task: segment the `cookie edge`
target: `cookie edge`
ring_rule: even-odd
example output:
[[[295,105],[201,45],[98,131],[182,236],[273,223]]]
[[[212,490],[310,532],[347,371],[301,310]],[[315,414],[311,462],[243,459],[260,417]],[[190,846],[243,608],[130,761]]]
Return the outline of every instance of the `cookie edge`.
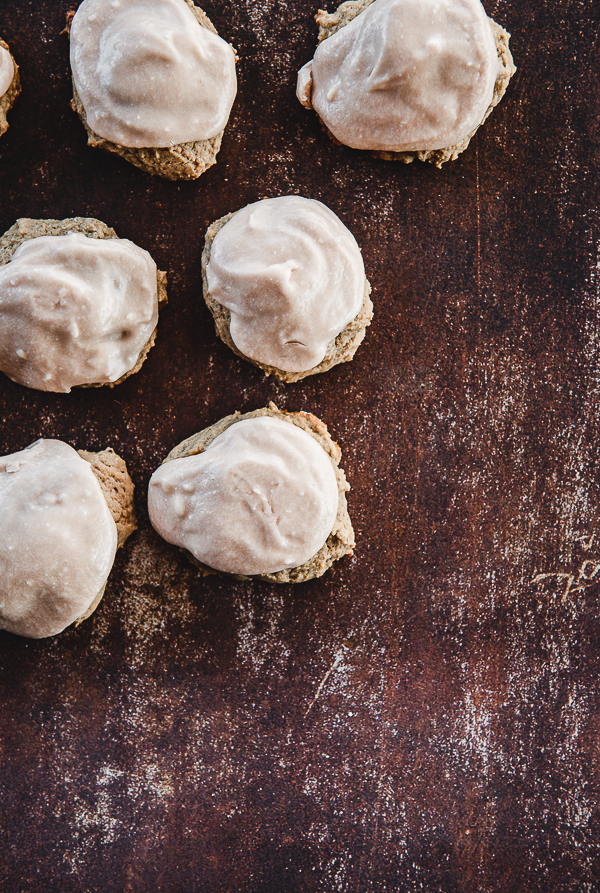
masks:
[[[128,538],[138,527],[134,503],[134,486],[125,462],[111,447],[97,452],[77,450],[78,455],[89,464],[98,482],[117,529],[117,551],[122,548]],[[106,590],[107,580],[86,611],[71,624],[76,627],[92,615],[100,603]]]
[[[4,40],[0,39],[0,45],[9,52],[14,66],[14,72],[12,81],[8,88],[0,98],[0,137],[7,131],[10,126],[7,119],[7,115],[13,106],[22,89],[19,72],[19,67],[10,50],[9,46]]]

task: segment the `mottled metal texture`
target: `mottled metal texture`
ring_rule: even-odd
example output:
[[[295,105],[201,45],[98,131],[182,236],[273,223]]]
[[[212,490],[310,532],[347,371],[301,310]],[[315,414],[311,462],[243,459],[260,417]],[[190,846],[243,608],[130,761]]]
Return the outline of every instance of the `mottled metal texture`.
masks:
[[[135,482],[140,528],[119,554],[103,602],[90,620],[56,638],[35,642],[0,633],[0,889],[32,893],[296,893],[596,891],[600,883],[600,502],[597,446],[600,418],[600,7],[596,0],[487,0],[487,12],[510,30],[518,70],[505,99],[459,160],[443,169],[385,163],[332,144],[294,97],[295,71],[311,57],[316,38],[312,0],[206,0],[206,12],[239,52],[239,94],[217,164],[197,182],[174,184],[147,176],[119,159],[89,148],[70,102],[67,38],[60,35],[68,7],[55,0],[0,0],[0,30],[21,66],[23,89],[0,145],[0,232],[20,217],[96,216],[151,252],[170,280],[170,303],[161,316],[157,343],[141,372],[117,388],[49,396],[0,380],[1,451],[13,452],[41,436],[57,436],[90,451],[111,446],[125,457]],[[272,399],[287,410],[306,409],[322,417],[343,449],[358,549],[322,579],[293,588],[201,578],[183,556],[159,540],[148,524],[144,493],[149,476],[175,443],[233,411],[256,409]],[[289,387],[272,381],[219,343],[201,296],[202,235],[210,222],[253,200],[293,192],[324,200],[354,232],[363,251],[377,315],[353,363]]]

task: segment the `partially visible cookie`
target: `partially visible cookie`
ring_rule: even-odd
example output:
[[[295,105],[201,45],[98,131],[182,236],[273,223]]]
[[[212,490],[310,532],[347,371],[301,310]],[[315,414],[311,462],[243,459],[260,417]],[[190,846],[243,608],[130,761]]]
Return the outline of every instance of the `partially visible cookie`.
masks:
[[[510,34],[487,16],[479,0],[454,0],[441,4],[428,0],[345,0],[332,15],[320,10],[315,18],[319,27],[319,43],[314,59],[299,71],[297,93],[300,103],[316,111],[324,128],[334,142],[365,150],[382,159],[409,163],[416,159],[430,162],[439,167],[460,155],[502,97],[516,69],[508,46]]]
[[[205,13],[190,0],[124,0],[119,4],[108,4],[98,0],[84,0],[75,14],[69,13],[67,27],[71,40],[71,64],[73,76],[73,108],[78,114],[88,134],[88,144],[120,156],[144,171],[170,180],[195,179],[215,163],[236,91],[235,52],[219,35]]]
[[[2,567],[0,578],[0,628],[31,638],[43,638],[58,634],[71,624],[78,624],[91,615],[102,598],[117,550],[137,526],[133,502],[133,485],[123,461],[110,448],[99,453],[79,452],[60,440],[38,440],[24,450],[0,458],[0,560]]]
[[[353,236],[332,211],[320,202],[295,195],[262,200],[217,220],[207,230],[202,260],[204,299],[214,319],[217,334],[238,355],[262,369],[265,373],[288,383],[325,371],[340,363],[349,362],[362,342],[373,315],[373,306],[360,250]]]
[[[299,583],[321,576],[336,560],[352,553],[356,544],[345,497],[349,487],[340,464],[342,451],[333,441],[324,423],[312,414],[282,412],[271,402],[267,407],[248,413],[231,415],[175,446],[150,481],[149,508],[151,523],[166,540],[180,547],[205,574],[222,573],[240,579],[257,578],[276,583]],[[294,558],[308,550],[309,554],[295,564]]]
[[[10,52],[8,44],[0,38],[0,136],[5,133],[9,126],[7,119],[7,113],[12,107],[17,97],[21,91],[21,87],[18,67],[13,57]]]
[[[94,218],[74,218],[63,220],[39,220],[22,218],[0,238],[0,369],[18,383],[41,390],[65,392],[76,386],[115,386],[139,370],[155,340],[159,304],[166,302],[166,274],[158,270],[149,253],[127,240],[119,239],[114,230]]]
[[[133,498],[134,490],[134,485],[128,473],[125,461],[110,447],[98,452],[93,452],[78,450],[78,454],[89,463],[100,485],[104,497],[117,528],[118,540],[118,548],[124,545],[129,536],[137,529],[137,522]]]

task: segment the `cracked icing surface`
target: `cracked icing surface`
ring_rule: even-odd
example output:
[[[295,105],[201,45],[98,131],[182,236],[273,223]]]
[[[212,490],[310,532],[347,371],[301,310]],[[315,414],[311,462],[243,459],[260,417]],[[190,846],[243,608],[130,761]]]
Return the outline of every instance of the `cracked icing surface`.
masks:
[[[117,528],[92,468],[73,448],[58,440],[38,440],[26,449],[0,458],[0,626],[8,631],[32,638],[44,638],[61,632],[85,613],[101,593],[113,564],[117,546]]]
[[[238,421],[212,441],[201,454],[171,460],[162,465],[151,478],[148,497],[150,518],[154,527],[167,541],[186,549],[200,562],[225,573],[250,575],[269,574],[301,565],[315,555],[325,543],[334,526],[338,509],[338,485],[332,461],[314,438],[296,426],[271,416]]]
[[[331,342],[358,315],[365,299],[365,271],[361,253],[354,237],[333,212],[320,202],[298,196],[283,196],[254,203],[236,212],[214,237],[206,270],[209,295],[230,311],[230,335],[239,352],[255,361],[288,372],[299,372],[312,369],[321,363]]]
[[[75,87],[85,110],[88,125],[97,135],[118,145],[135,148],[153,147],[162,148],[216,137],[226,125],[236,93],[235,55],[231,47],[215,33],[199,24],[189,7],[181,0],[116,0],[110,4],[97,0],[85,0],[76,12],[71,25],[71,64]]]
[[[435,150],[459,143],[480,124],[492,100],[498,69],[498,57],[490,21],[478,0],[377,0],[318,46],[313,60],[302,68],[298,77],[298,97],[305,106],[314,108],[336,139],[352,148],[398,152],[410,150]]]
[[[158,315],[157,267],[149,253],[127,240],[89,238],[80,232],[62,236],[43,236],[25,241],[0,268],[0,368],[13,380],[38,390],[67,392],[79,385],[116,382],[133,369],[156,327]]]

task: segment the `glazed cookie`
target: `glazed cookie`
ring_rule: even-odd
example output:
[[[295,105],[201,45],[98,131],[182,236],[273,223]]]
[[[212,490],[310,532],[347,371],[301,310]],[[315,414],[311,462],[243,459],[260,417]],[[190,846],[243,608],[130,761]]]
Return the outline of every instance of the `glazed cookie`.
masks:
[[[217,334],[237,354],[282,381],[293,382],[351,360],[363,339],[373,314],[369,283],[366,278],[361,252],[353,236],[332,211],[320,202],[297,196],[283,196],[254,203],[213,223],[207,232],[202,261],[204,298],[214,318]]]
[[[110,449],[98,453],[78,452],[60,440],[39,440],[22,451],[0,458],[0,628],[30,638],[43,638],[57,634],[73,623],[78,624],[91,615],[101,600],[117,550],[136,528],[132,483],[123,460]]]
[[[5,133],[9,126],[7,119],[7,113],[12,107],[21,90],[20,80],[18,67],[10,52],[9,46],[0,38],[0,136]]]
[[[0,238],[0,370],[20,384],[40,390],[67,393],[75,386],[114,386],[139,370],[155,340],[159,304],[166,301],[166,274],[158,270],[149,253],[127,240],[118,238],[114,230],[94,218],[75,218],[63,220],[38,220],[22,218]]]
[[[165,540],[180,547],[206,574],[218,572],[240,579],[256,578],[278,583],[299,583],[322,575],[338,558],[352,554],[355,542],[346,502],[347,482],[340,465],[341,451],[332,440],[323,422],[307,412],[283,413],[272,403],[268,407],[249,413],[231,415],[176,446],[150,480],[148,499],[151,524]]]
[[[315,18],[319,27],[319,43],[313,60],[300,69],[296,94],[303,105],[316,111],[325,129],[336,142],[369,151],[386,160],[397,160],[408,163],[416,159],[433,163],[439,167],[463,153],[474,134],[503,96],[509,81],[516,70],[508,47],[509,33],[488,18],[479,0],[346,0],[333,15],[320,11]]]
[[[235,50],[220,37],[204,12],[190,0],[121,0],[114,4],[103,0],[85,0],[68,19],[71,45],[70,52],[74,96],[72,104],[86,128],[89,144],[121,156],[144,171],[172,180],[197,178],[215,162],[237,90]]]

